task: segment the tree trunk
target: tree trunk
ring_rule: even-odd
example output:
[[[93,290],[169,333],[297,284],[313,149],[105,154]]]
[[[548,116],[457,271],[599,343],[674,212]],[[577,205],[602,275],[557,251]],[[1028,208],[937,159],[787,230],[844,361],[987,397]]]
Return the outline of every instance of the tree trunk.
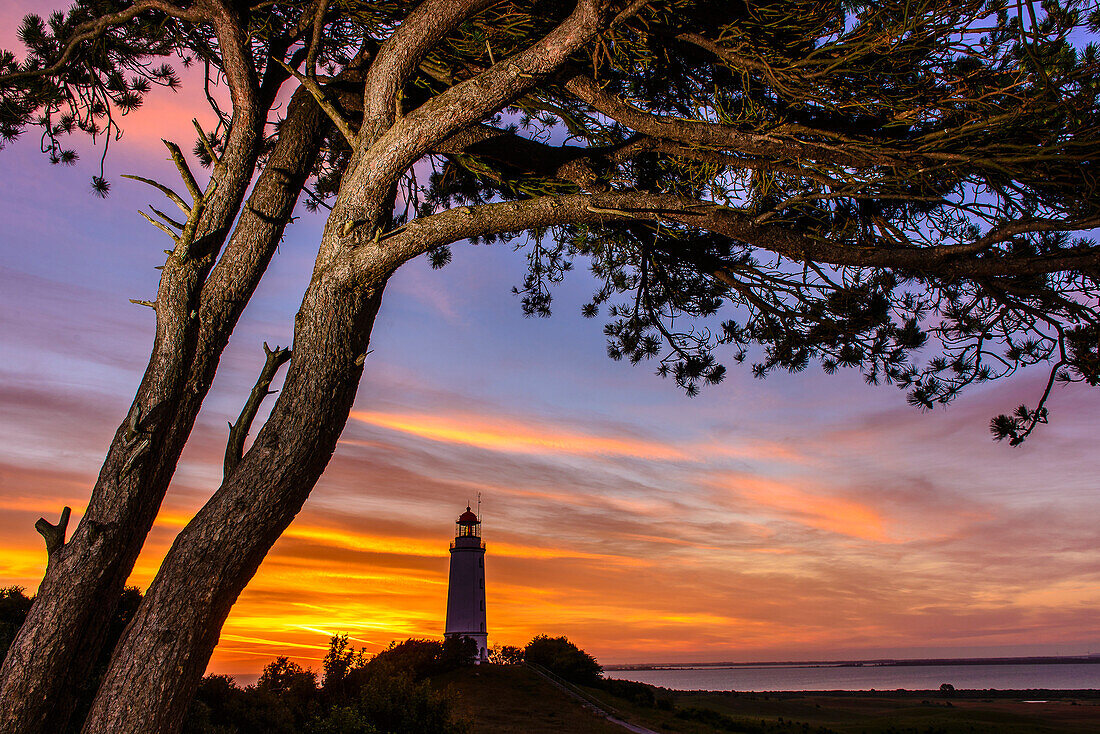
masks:
[[[177,733],[234,601],[255,573],[262,559],[302,506],[331,457],[354,400],[369,339],[388,273],[377,274],[369,284],[348,275],[347,267],[332,267],[316,272],[298,316],[293,359],[282,389],[269,419],[237,467],[208,502],[176,538],[138,612],[115,651],[83,730],[86,734]]]
[[[158,334],[147,370],[128,416],[115,434],[86,511],[72,538],[52,555],[34,603],[0,670],[0,731],[51,734],[62,730],[72,711],[77,684],[86,682],[123,586],[153,522],[230,335],[275,250],[305,180],[316,159],[324,125],[315,103],[303,92],[291,104],[285,123],[290,134],[281,136],[255,186],[222,257],[214,268],[197,266],[184,285],[161,282],[165,303],[182,301],[183,319],[161,318],[161,296],[158,300]],[[234,185],[223,186],[229,198],[216,217],[218,228],[201,238],[206,253],[216,253],[219,233],[223,239],[237,211],[255,159],[237,162],[227,177],[242,183],[236,205],[232,201]],[[180,329],[164,329],[161,321],[182,323]]]

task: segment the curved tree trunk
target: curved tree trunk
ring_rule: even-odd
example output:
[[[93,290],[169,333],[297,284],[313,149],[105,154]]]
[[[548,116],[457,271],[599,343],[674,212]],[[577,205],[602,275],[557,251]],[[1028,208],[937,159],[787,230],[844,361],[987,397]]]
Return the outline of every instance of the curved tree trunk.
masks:
[[[387,273],[375,277],[371,283],[355,282],[335,267],[316,274],[299,313],[291,366],[273,411],[252,446],[222,486],[176,538],[138,612],[118,646],[85,725],[86,734],[166,733],[178,731],[230,609],[274,542],[299,511],[331,457],[354,400],[372,326],[379,307]]]
[[[394,100],[375,109],[366,103],[363,124],[355,139],[340,125],[354,149],[320,245],[312,280],[295,321],[294,355],[282,391],[255,443],[209,501],[176,538],[141,606],[114,653],[85,724],[87,734],[177,732],[230,609],[276,539],[300,509],[329,460],[350,411],[385,282],[401,263],[423,251],[415,247],[402,251],[386,242],[381,225],[389,222],[400,176],[432,146],[461,128],[478,121],[534,84],[539,75],[548,75],[594,35],[603,18],[601,0],[579,0],[573,12],[561,24],[524,51],[459,85],[407,116],[401,116]],[[468,14],[483,6],[481,0],[426,0],[381,47],[364,83],[367,97],[380,87],[396,93],[431,45]]]
[[[90,673],[123,586],[155,518],[228,339],[277,246],[307,176],[315,162],[324,126],[315,102],[304,92],[292,101],[285,124],[292,134],[281,136],[255,186],[217,266],[183,262],[175,267],[192,269],[185,275],[166,271],[158,301],[158,334],[147,370],[128,415],[115,435],[86,511],[71,540],[52,553],[37,598],[10,649],[0,673],[0,731],[50,734],[62,730],[74,707],[73,693]],[[236,147],[250,150],[250,160],[228,161],[223,206],[210,214],[217,226],[198,240],[212,261],[236,214],[253,169],[259,138],[256,134]],[[160,318],[163,303],[181,302],[183,319]],[[163,329],[161,321],[176,322],[180,329]]]

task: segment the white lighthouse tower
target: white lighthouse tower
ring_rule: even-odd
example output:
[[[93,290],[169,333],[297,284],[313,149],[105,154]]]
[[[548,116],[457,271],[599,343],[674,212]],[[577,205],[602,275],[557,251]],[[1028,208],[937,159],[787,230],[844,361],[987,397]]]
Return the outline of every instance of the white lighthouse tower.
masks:
[[[449,579],[445,637],[468,637],[474,640],[478,647],[478,663],[488,660],[485,601],[485,577],[484,566],[485,546],[481,539],[481,520],[468,506],[456,522],[456,536],[450,547]]]

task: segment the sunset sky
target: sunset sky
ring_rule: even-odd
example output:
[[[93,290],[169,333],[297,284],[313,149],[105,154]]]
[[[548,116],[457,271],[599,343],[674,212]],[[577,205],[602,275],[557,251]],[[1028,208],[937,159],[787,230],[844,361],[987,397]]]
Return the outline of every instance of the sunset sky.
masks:
[[[422,258],[401,269],[388,287],[356,405],[329,469],[228,618],[210,670],[249,676],[279,654],[317,668],[331,633],[344,632],[370,652],[409,636],[439,637],[443,627],[449,542],[457,515],[482,492],[490,644],[522,644],[538,633],[565,634],[604,663],[1100,653],[1100,451],[1100,390],[1056,389],[1050,404],[1052,421],[1018,449],[990,441],[989,418],[1037,398],[1046,375],[1036,370],[969,392],[948,409],[920,414],[892,387],[868,388],[856,372],[827,376],[818,369],[755,381],[746,366],[692,400],[652,369],[607,359],[601,320],[578,315],[593,288],[582,264],[557,292],[552,319],[525,319],[510,286],[522,283],[525,257],[508,246],[458,246],[452,264],[435,272]],[[126,412],[149,355],[153,312],[127,300],[153,297],[166,238],[136,215],[136,209],[162,203],[151,189],[118,174],[171,178],[161,136],[192,147],[191,117],[211,118],[193,85],[176,94],[156,89],[142,109],[124,119],[125,137],[112,145],[106,166],[113,193],[104,202],[89,193],[99,156],[86,147],[76,168],[50,167],[33,132],[0,153],[0,586],[36,588],[47,558],[33,521],[72,505],[76,526],[112,434]],[[324,221],[301,209],[259,291],[244,314],[131,582],[145,588],[176,533],[219,484],[228,421],[235,419],[263,362],[262,343],[287,345]],[[15,22],[28,5],[7,0],[0,7],[0,48],[15,48]]]

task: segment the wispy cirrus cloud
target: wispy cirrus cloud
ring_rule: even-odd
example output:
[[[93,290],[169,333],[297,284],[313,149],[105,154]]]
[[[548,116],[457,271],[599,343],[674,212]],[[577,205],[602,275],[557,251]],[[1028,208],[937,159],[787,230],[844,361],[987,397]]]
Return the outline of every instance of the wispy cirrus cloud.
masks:
[[[443,410],[434,424],[415,411],[365,411],[371,420],[355,421],[309,503],[279,542],[231,614],[210,670],[250,675],[275,655],[286,654],[317,668],[329,633],[348,632],[354,643],[375,651],[395,638],[437,635],[442,625],[448,541],[457,509],[479,490],[486,495],[490,622],[497,642],[520,643],[540,632],[568,634],[606,661],[802,657],[876,650],[922,649],[931,638],[952,645],[1022,646],[1032,639],[1070,639],[1071,630],[1092,635],[1086,606],[1094,601],[1095,533],[1061,509],[1019,513],[1012,503],[982,502],[947,478],[877,482],[867,473],[857,483],[829,463],[845,461],[848,449],[807,462],[760,462],[734,470],[720,457],[684,459],[684,446],[674,442],[657,458],[646,447],[661,438],[598,421],[578,430],[555,419]],[[218,471],[222,432],[201,424],[187,469],[169,497],[131,580],[146,585],[174,536],[211,489],[205,474]],[[46,560],[31,526],[41,505],[32,492],[5,492],[2,501],[21,541],[3,549],[6,575],[32,587]],[[7,486],[40,486],[51,503],[79,503],[94,476],[18,465],[2,475]],[[1038,563],[1057,565],[1040,577],[1018,564],[1020,548],[1031,548]],[[455,434],[471,414],[479,421],[471,438]],[[646,467],[639,478],[622,465]]]
[[[374,426],[444,443],[455,443],[495,451],[540,454],[558,454],[619,456],[665,460],[684,460],[689,455],[679,448],[656,441],[639,438],[617,437],[588,433],[556,426],[517,421],[500,416],[399,414],[356,410],[351,415],[352,419]]]
[[[737,503],[740,513],[770,515],[832,533],[881,543],[902,542],[906,539],[899,536],[896,524],[879,509],[865,502],[824,492],[820,487],[800,486],[796,480],[778,480],[743,474],[728,474],[712,479],[713,486],[731,495],[730,501]]]
[[[520,420],[500,414],[484,414],[451,412],[438,414],[406,413],[356,410],[351,413],[352,419],[368,425],[442,443],[459,444],[492,451],[529,454],[622,457],[652,461],[701,463],[732,458],[744,459],[801,461],[801,455],[788,445],[756,440],[738,443],[699,442],[633,435],[620,431],[588,431],[530,417]]]

